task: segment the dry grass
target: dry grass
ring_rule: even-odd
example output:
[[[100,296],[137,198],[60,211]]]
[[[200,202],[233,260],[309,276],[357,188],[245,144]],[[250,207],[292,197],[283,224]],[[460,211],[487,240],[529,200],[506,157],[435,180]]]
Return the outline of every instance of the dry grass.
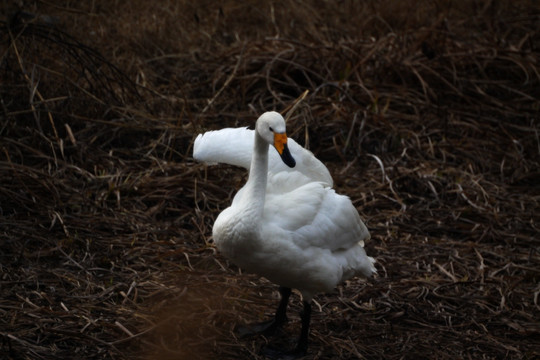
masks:
[[[374,235],[367,251],[378,259],[379,276],[370,282],[351,281],[329,294],[316,297],[309,357],[315,359],[400,358],[534,358],[540,356],[540,240],[540,134],[539,9],[534,1],[332,2],[301,1],[191,2],[165,0],[156,2],[130,1],[103,2],[31,1],[23,7],[4,1],[0,37],[0,357],[8,359],[224,359],[255,358],[267,339],[236,340],[233,324],[261,319],[272,314],[278,296],[274,285],[229,265],[209,243],[213,220],[246,178],[243,171],[224,166],[206,168],[190,159],[193,137],[203,130],[252,124],[257,115],[269,109],[283,110],[307,89],[311,92],[288,123],[290,135],[311,149],[331,169],[338,191],[350,195]],[[287,333],[297,335],[299,302],[295,297]]]

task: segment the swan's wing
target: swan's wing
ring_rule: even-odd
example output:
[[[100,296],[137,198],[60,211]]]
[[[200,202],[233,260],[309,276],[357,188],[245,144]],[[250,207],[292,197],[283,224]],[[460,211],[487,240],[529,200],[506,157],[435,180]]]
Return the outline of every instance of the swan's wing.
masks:
[[[268,228],[277,227],[282,231],[294,233],[294,240],[299,247],[306,249],[312,247],[333,251],[346,250],[358,244],[363,245],[363,241],[370,238],[369,232],[351,201],[347,196],[337,194],[334,190],[319,183],[310,183],[297,188],[293,191],[277,193],[278,189],[282,191],[284,185],[280,182],[286,178],[282,176],[280,179],[273,178],[273,184],[275,191],[268,188],[262,224],[268,224]]]
[[[195,160],[209,164],[223,163],[242,167],[249,170],[252,156],[254,137],[254,130],[250,130],[246,128],[227,128],[214,131],[209,131],[203,134],[199,134],[195,140],[193,152],[193,156]],[[296,162],[296,167],[290,168],[284,164],[276,150],[271,146],[269,150],[269,161],[268,170],[270,174],[276,174],[281,172],[294,173],[301,173],[306,178],[312,181],[322,182],[328,186],[332,187],[333,181],[331,175],[325,165],[321,162],[309,151],[305,149],[289,137],[288,142],[288,146],[291,153]]]
[[[269,158],[274,160],[269,162],[269,171],[272,173],[277,173],[281,171],[294,172],[299,172],[310,179],[315,182],[321,182],[330,187],[333,187],[333,180],[329,171],[323,163],[314,156],[312,152],[304,148],[294,140],[289,138],[288,141],[288,146],[292,156],[296,160],[296,164],[295,168],[290,168],[284,164],[275,148],[271,147],[270,150],[270,154]]]
[[[226,128],[221,130],[209,131],[198,135],[194,142],[193,157],[195,160],[209,164],[224,163],[249,169],[250,167],[253,148],[254,135],[254,131],[246,128]]]

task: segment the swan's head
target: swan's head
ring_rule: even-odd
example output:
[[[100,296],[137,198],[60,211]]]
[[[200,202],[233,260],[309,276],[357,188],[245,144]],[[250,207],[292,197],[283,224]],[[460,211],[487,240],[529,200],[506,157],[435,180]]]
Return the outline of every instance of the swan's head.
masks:
[[[277,112],[272,111],[270,112],[266,112],[259,117],[256,123],[256,131],[266,142],[275,147],[285,164],[292,168],[296,165],[296,162],[292,156],[287,146],[286,126],[284,118]]]

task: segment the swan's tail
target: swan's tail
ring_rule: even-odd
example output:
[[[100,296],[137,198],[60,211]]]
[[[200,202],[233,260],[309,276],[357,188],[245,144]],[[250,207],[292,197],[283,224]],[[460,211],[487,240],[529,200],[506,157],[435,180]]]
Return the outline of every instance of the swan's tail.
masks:
[[[342,281],[358,276],[365,278],[369,278],[376,274],[377,270],[375,266],[376,260],[372,257],[368,257],[363,247],[357,246],[349,250],[342,259],[343,263],[343,276]]]
[[[377,270],[375,266],[376,260],[372,257],[368,257],[368,258],[370,262],[370,272],[371,272],[369,276],[371,276],[377,273]]]
[[[366,277],[370,277],[378,272],[375,266],[376,261],[373,257],[367,256],[367,255],[364,249],[365,240],[369,240],[371,237],[368,231],[368,234],[366,238],[358,242],[358,244],[361,248],[361,254],[358,261],[359,265],[357,268],[357,275]],[[362,224],[367,232],[367,229],[363,223]]]
[[[360,260],[356,269],[356,275],[368,278],[372,276],[377,273],[377,270],[375,266],[376,260],[372,257],[365,255],[365,258]]]

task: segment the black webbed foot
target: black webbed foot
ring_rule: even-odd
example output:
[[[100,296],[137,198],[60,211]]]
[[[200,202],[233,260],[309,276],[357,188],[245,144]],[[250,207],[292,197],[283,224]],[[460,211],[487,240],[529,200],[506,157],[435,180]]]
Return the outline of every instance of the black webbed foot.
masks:
[[[278,329],[282,326],[282,323],[279,323],[274,319],[263,322],[236,326],[235,333],[241,338],[245,338],[257,335],[261,335],[270,336],[275,334]]]
[[[265,347],[261,350],[261,354],[270,359],[275,360],[292,360],[299,359],[305,356],[307,353],[306,349],[302,349],[296,348],[292,350],[285,351],[285,350],[269,346]]]
[[[262,349],[261,353],[268,358],[276,360],[293,360],[298,359],[304,357],[307,353],[308,345],[308,341],[309,327],[311,315],[311,304],[307,301],[303,301],[303,311],[301,312],[302,326],[301,333],[296,346],[293,350],[287,351],[271,347],[266,347]]]
[[[244,325],[240,325],[236,327],[235,331],[237,335],[241,338],[247,337],[260,334],[268,336],[275,334],[277,330],[283,326],[287,322],[286,311],[287,306],[289,298],[291,294],[291,288],[281,287],[280,286],[279,291],[281,295],[281,300],[275,315],[273,319],[259,323]]]

